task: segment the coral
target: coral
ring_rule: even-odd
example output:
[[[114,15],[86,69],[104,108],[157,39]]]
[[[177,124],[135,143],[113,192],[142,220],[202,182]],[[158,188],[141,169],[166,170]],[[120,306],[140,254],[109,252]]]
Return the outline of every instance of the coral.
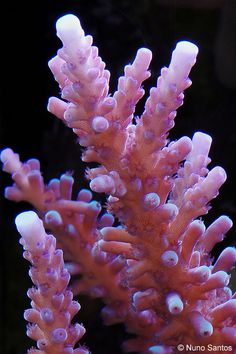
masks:
[[[142,84],[150,75],[148,69],[152,55],[149,49],[143,48],[139,50],[133,63],[125,67],[123,76],[119,78],[117,91],[113,95],[109,94],[109,82],[110,74],[92,42],[92,37],[85,35],[78,18],[68,14],[57,21],[57,34],[63,44],[56,57],[49,62],[49,66],[59,84],[63,101],[53,96],[49,101],[48,110],[72,128],[84,150],[82,156],[83,162],[96,162],[99,166],[85,170],[92,191],[107,194],[106,211],[94,200],[90,191],[83,189],[73,198],[73,177],[68,173],[45,184],[41,173],[39,161],[34,159],[22,163],[18,155],[8,148],[2,151],[1,156],[4,170],[12,175],[13,186],[6,188],[6,198],[15,201],[26,201],[31,203],[43,220],[45,228],[55,236],[58,248],[63,250],[66,269],[78,279],[70,284],[74,295],[83,294],[103,299],[102,316],[105,324],[124,323],[128,332],[136,336],[123,342],[123,350],[128,352],[155,353],[176,353],[179,344],[206,347],[213,344],[216,352],[225,352],[236,349],[236,297],[228,287],[230,271],[236,260],[236,250],[232,247],[226,248],[214,263],[209,254],[215,245],[222,240],[233,224],[227,216],[221,216],[206,228],[201,217],[210,211],[210,202],[218,195],[219,189],[226,179],[226,172],[220,167],[208,168],[211,137],[201,132],[195,133],[192,139],[183,137],[176,141],[168,141],[168,132],[173,127],[177,109],[183,104],[184,92],[191,84],[189,73],[196,60],[198,48],[190,42],[179,42],[174,50],[169,67],[162,70],[156,86],[151,89],[141,117],[134,116],[136,105],[145,93]],[[40,333],[34,339],[40,339],[56,328],[62,328],[69,338],[70,328],[74,330],[68,351],[57,347],[47,350],[41,342],[37,344],[42,353],[73,353],[72,345],[83,333],[83,327],[73,326],[59,320],[61,308],[53,305],[53,296],[64,296],[69,320],[79,308],[71,299],[71,292],[65,289],[69,278],[63,267],[60,251],[55,251],[55,239],[43,231],[41,223],[36,216],[31,213],[18,216],[16,224],[22,236],[27,258],[39,272],[39,278],[31,271],[32,279],[38,289],[30,291],[33,309],[26,312],[26,319],[34,324],[32,328],[39,328]],[[44,296],[40,286],[50,269],[59,279],[55,286],[51,283],[50,294]],[[40,316],[47,317],[53,313],[55,320],[46,325]],[[74,353],[83,353],[84,348],[78,348]],[[60,260],[54,260],[55,255],[60,254]],[[48,313],[40,315],[46,307]]]
[[[89,352],[85,349],[79,349],[73,350],[73,346],[83,335],[85,331],[84,327],[78,324],[74,325],[70,324],[71,320],[81,307],[77,301],[72,301],[73,295],[71,291],[66,289],[70,279],[69,271],[64,267],[63,253],[60,249],[55,250],[56,240],[52,235],[46,234],[42,222],[38,217],[36,213],[31,211],[19,214],[16,218],[16,225],[18,230],[22,236],[20,242],[25,250],[23,255],[32,265],[29,274],[35,286],[28,290],[28,297],[32,300],[31,304],[32,308],[25,311],[24,318],[33,324],[28,326],[27,331],[27,335],[31,338],[37,341],[37,345],[40,350],[32,349],[27,352],[30,354],[44,353],[85,354]]]

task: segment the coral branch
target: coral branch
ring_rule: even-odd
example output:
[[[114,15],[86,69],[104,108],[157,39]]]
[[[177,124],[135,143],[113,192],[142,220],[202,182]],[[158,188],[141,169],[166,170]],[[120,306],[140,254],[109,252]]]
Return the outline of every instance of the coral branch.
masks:
[[[73,349],[74,345],[79,341],[85,332],[84,326],[77,324],[71,325],[72,319],[79,310],[80,306],[78,302],[72,300],[73,295],[71,291],[67,289],[70,277],[68,272],[64,266],[62,250],[56,249],[56,239],[51,235],[47,235],[44,230],[42,221],[38,218],[36,213],[30,211],[18,215],[15,220],[17,228],[22,237],[20,241],[24,249],[24,256],[32,265],[29,274],[35,286],[28,291],[28,295],[32,301],[31,303],[32,309],[25,310],[24,318],[31,323],[28,327],[27,331],[27,335],[36,341],[39,350],[31,349],[28,353],[48,353],[52,354],[65,353],[84,354],[89,353],[86,348]]]

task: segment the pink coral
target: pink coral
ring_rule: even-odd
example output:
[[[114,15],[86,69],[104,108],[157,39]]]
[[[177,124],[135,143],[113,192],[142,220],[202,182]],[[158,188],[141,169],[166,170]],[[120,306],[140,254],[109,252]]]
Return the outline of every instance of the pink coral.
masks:
[[[151,59],[151,52],[144,48],[139,50],[133,63],[125,67],[124,74],[119,80],[117,90],[113,95],[109,95],[109,80],[110,74],[92,42],[92,36],[85,36],[77,17],[68,14],[57,21],[57,33],[64,45],[48,64],[60,86],[63,100],[54,97],[49,100],[48,109],[78,134],[79,142],[84,148],[82,159],[86,162],[97,162],[100,166],[86,171],[92,191],[107,194],[107,213],[101,214],[101,205],[92,199],[92,193],[86,190],[80,191],[76,200],[72,200],[73,177],[67,174],[45,185],[40,170],[38,161],[32,159],[22,164],[18,156],[10,149],[3,150],[1,157],[6,172],[11,173],[15,185],[6,189],[6,198],[17,201],[23,200],[32,203],[43,219],[45,225],[55,236],[59,246],[63,249],[67,266],[72,274],[80,274],[80,278],[72,286],[75,294],[87,294],[93,297],[101,297],[106,304],[101,313],[106,324],[124,322],[128,331],[136,335],[134,339],[126,340],[123,345],[123,350],[147,353],[167,353],[176,352],[178,343],[205,346],[212,344],[222,352],[221,345],[236,350],[236,298],[228,287],[230,271],[236,261],[236,250],[231,247],[225,249],[213,265],[209,253],[216,243],[221,241],[233,224],[227,216],[221,216],[206,228],[200,217],[208,212],[210,201],[218,195],[219,189],[226,179],[226,172],[219,166],[209,171],[207,167],[210,161],[208,155],[211,143],[211,137],[201,132],[195,133],[192,139],[183,137],[176,141],[167,141],[168,132],[173,127],[177,108],[183,104],[184,91],[192,84],[188,76],[196,60],[198,49],[193,43],[179,42],[174,50],[169,67],[162,70],[156,87],[151,88],[142,116],[134,118],[135,106],[144,94],[142,84],[150,75],[148,69]],[[119,219],[119,227],[113,226],[114,216]]]
[[[32,300],[31,304],[32,308],[25,311],[24,318],[31,323],[28,327],[27,331],[27,335],[31,338],[37,341],[37,346],[39,350],[32,348],[27,352],[31,354],[44,353],[56,354],[60,353],[69,354],[87,354],[88,350],[81,348],[73,350],[75,343],[82,337],[85,332],[84,327],[78,324],[72,325],[71,321],[80,308],[78,301],[72,301],[73,295],[71,291],[66,289],[69,282],[70,276],[68,270],[64,267],[63,254],[61,250],[55,248],[56,240],[52,235],[46,235],[42,222],[35,212],[30,211],[19,214],[15,220],[17,228],[22,237],[20,241],[24,249],[24,258],[28,260],[32,265],[29,274],[35,286],[28,290],[28,296]]]

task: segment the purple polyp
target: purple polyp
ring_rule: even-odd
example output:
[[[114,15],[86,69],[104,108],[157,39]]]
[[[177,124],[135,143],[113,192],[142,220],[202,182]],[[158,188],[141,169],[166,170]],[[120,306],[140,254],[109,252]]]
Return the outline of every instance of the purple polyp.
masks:
[[[149,211],[153,210],[157,207],[158,207],[160,203],[160,199],[157,193],[155,193],[151,192],[151,193],[146,194],[143,201],[145,210]]]
[[[40,350],[45,350],[47,345],[47,341],[45,339],[41,339],[37,341],[37,345]]]
[[[61,343],[65,342],[65,341],[67,338],[67,333],[65,329],[63,328],[58,328],[56,329],[52,332],[51,337],[52,342],[57,343]]]
[[[165,265],[167,267],[171,267],[175,266],[178,262],[178,254],[177,256],[176,252],[169,250],[170,251],[165,251],[161,256],[161,260],[164,266]]]
[[[48,308],[45,308],[40,311],[40,315],[43,321],[47,322],[45,323],[50,323],[54,321],[54,316],[52,310]]]

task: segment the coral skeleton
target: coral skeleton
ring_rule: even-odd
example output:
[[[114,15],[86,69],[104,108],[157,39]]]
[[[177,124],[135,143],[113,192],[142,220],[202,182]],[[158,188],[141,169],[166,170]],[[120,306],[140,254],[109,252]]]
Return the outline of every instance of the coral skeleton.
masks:
[[[236,249],[228,246],[214,262],[209,252],[221,241],[232,226],[232,222],[225,214],[206,227],[202,218],[210,209],[210,202],[218,195],[220,187],[226,181],[226,173],[220,166],[208,170],[211,136],[201,132],[195,133],[192,139],[185,136],[175,141],[168,140],[168,133],[173,126],[177,108],[183,104],[184,92],[191,84],[189,73],[196,60],[198,47],[187,41],[179,42],[173,52],[169,66],[162,69],[156,87],[152,87],[146,101],[143,114],[139,118],[135,114],[135,106],[144,95],[143,82],[150,77],[149,66],[152,56],[151,51],[145,48],[139,49],[133,63],[125,66],[124,75],[119,78],[117,90],[114,94],[109,93],[109,82],[110,74],[92,42],[92,37],[85,34],[77,17],[70,14],[59,19],[56,24],[57,34],[63,45],[57,56],[50,60],[49,66],[60,88],[62,99],[54,97],[49,99],[48,110],[70,127],[78,137],[79,144],[83,147],[82,161],[97,163],[97,167],[85,170],[92,191],[107,194],[106,211],[98,201],[93,200],[92,192],[86,189],[80,190],[76,198],[72,198],[74,179],[69,173],[45,183],[41,174],[39,160],[33,159],[21,163],[19,156],[9,148],[2,151],[1,156],[4,171],[12,175],[14,185],[6,188],[5,197],[16,202],[25,201],[30,203],[38,214],[32,211],[20,214],[16,219],[17,228],[22,237],[21,242],[25,250],[24,257],[32,263],[30,275],[35,286],[27,292],[32,301],[32,309],[25,311],[25,319],[30,322],[27,334],[37,342],[37,349],[30,349],[29,353],[74,353],[82,354],[90,352],[84,347],[73,348],[85,331],[82,325],[70,323],[80,306],[72,297],[82,294],[103,299],[104,305],[101,314],[105,325],[124,323],[127,331],[133,337],[124,341],[122,350],[126,352],[157,354],[178,353],[178,344],[206,347],[213,344],[216,352],[222,353],[236,350],[236,296],[229,287],[230,272],[236,260]],[[69,272],[75,280],[68,286],[70,277]]]

